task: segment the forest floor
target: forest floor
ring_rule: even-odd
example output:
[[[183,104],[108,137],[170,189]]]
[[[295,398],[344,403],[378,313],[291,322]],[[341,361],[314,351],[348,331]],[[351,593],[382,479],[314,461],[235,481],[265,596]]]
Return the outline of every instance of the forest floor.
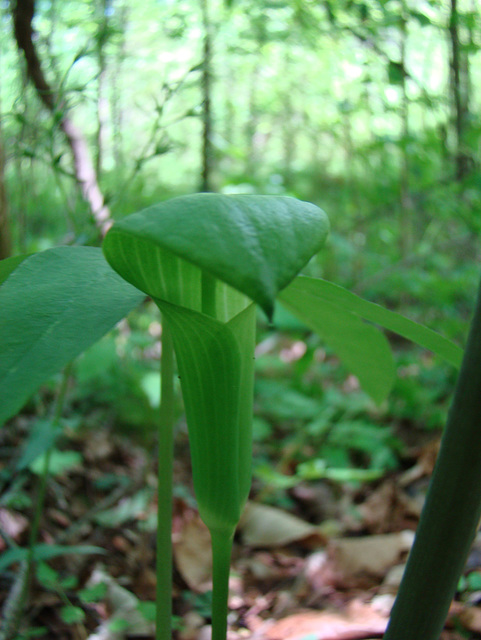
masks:
[[[290,490],[293,507],[290,512],[273,505],[264,505],[253,497],[244,514],[235,542],[230,587],[229,640],[350,640],[382,637],[415,530],[439,441],[436,437],[425,445],[410,447],[407,468],[368,485],[338,485],[335,490],[328,482],[303,482]],[[71,453],[80,453],[84,464],[74,464],[65,472],[53,469],[40,528],[40,542],[55,545],[95,545],[102,553],[74,553],[40,561],[30,588],[29,602],[19,638],[42,637],[63,640],[153,639],[152,624],[155,594],[155,467],[146,451],[125,438],[103,429],[71,438]],[[177,640],[203,640],[209,638],[210,582],[211,561],[208,532],[200,520],[190,493],[188,455],[176,457],[173,543],[175,563],[174,588],[175,631]],[[474,546],[469,560],[464,589],[453,604],[442,640],[481,637],[480,583],[481,579],[481,546]],[[28,508],[21,505],[21,495],[34,495],[39,481],[31,473],[16,485],[17,506],[0,507],[0,522],[4,536],[13,544],[26,545],[31,521]],[[18,577],[18,563],[4,571],[0,583],[0,599],[3,605]],[[14,446],[27,427],[27,419],[17,419],[13,428],[3,434],[4,451]]]
[[[234,540],[229,605],[229,640],[364,640],[383,636],[416,528],[439,446],[440,431],[417,428],[411,421],[375,412],[357,422],[351,416],[364,411],[365,398],[350,378],[344,380],[341,397],[328,395],[339,383],[323,388],[326,407],[313,403],[317,391],[303,399],[292,390],[293,360],[281,373],[278,364],[279,354],[295,359],[300,342],[267,338],[265,344],[274,349],[273,359],[258,360],[263,383],[256,388],[257,414],[273,420],[274,432],[266,419],[257,422],[254,446],[255,471],[252,493]],[[28,547],[44,464],[45,438],[54,440],[47,420],[38,419],[38,405],[13,419],[0,433],[0,610],[4,612],[0,635],[3,640],[46,638],[53,640],[154,640],[156,571],[155,566],[157,473],[152,434],[148,443],[121,432],[111,415],[91,402],[87,413],[74,394],[66,419],[49,459],[50,474],[39,529],[35,573],[29,583],[27,604],[20,612],[18,630],[12,633],[8,624],[21,582],[23,565],[10,555]],[[197,512],[192,485],[186,428],[179,422],[174,465],[174,506],[173,529],[174,574],[173,607],[175,640],[210,640],[211,577],[210,537]],[[310,460],[321,445],[310,435],[320,429],[319,412],[327,408],[334,430],[345,429],[343,439],[328,441],[323,431],[324,451],[337,456],[354,443],[352,433],[361,448],[350,459],[368,468],[375,454],[389,461],[391,454],[398,456],[393,466],[369,482],[355,481],[356,469],[347,480],[304,479],[297,473],[297,460]],[[481,639],[481,539],[474,544],[441,640]],[[320,382],[309,369],[299,368],[306,387],[318,390]],[[315,418],[313,423],[293,427],[289,420],[298,413]],[[333,398],[351,406],[352,414],[342,408],[340,423],[332,409]],[[322,376],[331,366],[329,359],[322,362]],[[375,453],[361,454],[366,441]]]

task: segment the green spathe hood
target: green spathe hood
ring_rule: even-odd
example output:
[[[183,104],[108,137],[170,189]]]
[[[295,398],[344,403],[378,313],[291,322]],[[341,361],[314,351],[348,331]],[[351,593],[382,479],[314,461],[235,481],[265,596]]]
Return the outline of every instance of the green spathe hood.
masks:
[[[104,251],[108,261],[125,279],[151,296],[178,304],[179,300],[169,298],[165,290],[159,290],[159,281],[150,277],[152,266],[148,267],[149,253],[152,262],[154,249],[160,260],[167,253],[183,260],[243,293],[260,305],[271,319],[277,293],[288,285],[314,254],[320,250],[327,236],[329,225],[326,214],[315,205],[288,197],[243,195],[195,194],[166,201],[129,216],[114,225],[105,238]],[[196,308],[195,300],[185,306]],[[198,277],[193,270],[191,277]]]

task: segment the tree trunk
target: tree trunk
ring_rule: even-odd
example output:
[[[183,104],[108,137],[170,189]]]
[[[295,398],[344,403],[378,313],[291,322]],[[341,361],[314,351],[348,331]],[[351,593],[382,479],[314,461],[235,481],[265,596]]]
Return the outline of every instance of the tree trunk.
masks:
[[[6,193],[4,176],[5,156],[3,151],[2,140],[0,136],[0,261],[11,256],[11,237],[8,213],[8,203]]]
[[[400,247],[401,256],[406,257],[410,252],[413,242],[413,206],[411,194],[410,167],[410,162],[408,148],[408,143],[410,134],[409,117],[409,99],[407,93],[406,54],[407,36],[407,17],[408,13],[405,0],[401,0],[401,41],[400,45],[402,77],[401,82],[401,159],[400,182],[400,201],[401,206],[400,215],[400,227],[399,231]]]
[[[208,0],[201,0],[202,18],[204,32],[203,53],[202,88],[203,98],[203,105],[202,120],[203,124],[202,145],[202,169],[200,190],[204,192],[208,192],[213,190],[212,183],[213,156],[212,133],[211,92],[212,70],[212,38]]]
[[[0,107],[0,260],[10,257],[12,248],[11,233],[9,220],[8,203],[5,182],[5,156],[3,148],[3,144],[1,127],[2,123],[1,110],[1,104]]]
[[[248,119],[245,128],[246,159],[245,168],[246,175],[250,177],[255,177],[257,172],[258,166],[260,162],[259,153],[259,142],[258,129],[259,119],[258,96],[258,90],[260,71],[258,60],[256,59],[250,73],[249,85],[248,114]]]
[[[223,88],[224,96],[224,110],[223,137],[226,143],[230,146],[235,146],[238,129],[237,121],[236,94],[236,89],[238,85],[238,81],[236,77],[236,72],[235,65],[231,64],[227,51],[224,51],[225,58],[224,65],[224,74],[225,80]]]
[[[284,179],[284,184],[288,189],[293,187],[294,177],[294,168],[297,156],[298,122],[299,116],[296,105],[293,98],[298,90],[295,83],[291,81],[293,74],[293,58],[288,50],[286,50],[282,63],[283,72],[286,79],[283,90],[282,101],[283,108],[281,114],[281,119],[280,125],[283,150],[283,159],[282,159]]]
[[[33,33],[32,22],[35,10],[35,0],[16,0],[13,6],[13,16],[15,37],[19,49],[23,51],[25,58],[28,77],[35,87],[39,97],[48,110],[57,117],[59,126],[65,135],[73,157],[74,170],[76,179],[84,199],[90,208],[91,214],[99,230],[103,235],[112,224],[109,208],[105,205],[103,196],[99,187],[95,170],[85,138],[80,130],[70,118],[67,105],[57,96],[49,85],[43,73],[39,59],[33,41]]]
[[[449,31],[451,43],[451,60],[450,60],[454,126],[456,139],[455,162],[455,174],[457,182],[462,180],[469,174],[471,162],[470,157],[466,150],[465,144],[465,140],[468,118],[468,105],[469,101],[468,90],[468,80],[469,75],[467,55],[462,53],[459,38],[459,20],[457,0],[451,0],[451,11],[449,27]]]
[[[112,141],[114,162],[117,176],[122,175],[118,172],[123,172],[124,168],[123,135],[123,113],[121,85],[123,69],[123,62],[126,56],[126,47],[125,34],[127,30],[127,9],[124,3],[121,1],[115,3],[115,11],[118,15],[118,22],[120,34],[120,41],[118,45],[113,66],[113,71],[111,75],[110,106],[112,129]]]
[[[297,149],[296,140],[297,142],[294,121],[296,117],[295,108],[292,101],[290,87],[283,96],[283,110],[280,125],[282,129],[283,155],[283,163],[284,183],[287,188],[291,188],[293,185],[294,174],[293,169],[295,162]]]
[[[99,19],[99,26],[96,39],[97,49],[98,74],[97,85],[97,122],[96,145],[95,171],[98,180],[101,176],[103,161],[104,132],[106,123],[108,118],[108,101],[106,97],[106,84],[107,66],[105,52],[105,48],[108,38],[108,11],[110,3],[109,0],[103,0],[100,6],[102,14]]]

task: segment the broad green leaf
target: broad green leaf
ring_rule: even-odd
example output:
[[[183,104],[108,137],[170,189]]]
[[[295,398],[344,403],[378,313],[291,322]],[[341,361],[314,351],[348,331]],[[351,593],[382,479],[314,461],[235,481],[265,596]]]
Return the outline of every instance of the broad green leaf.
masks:
[[[30,254],[23,254],[25,255],[16,256],[2,260],[0,262],[0,287],[8,277],[24,260],[28,258]]]
[[[393,385],[395,373],[394,361],[388,340],[378,329],[365,323],[357,316],[316,293],[316,279],[299,277],[278,296],[283,305],[322,337],[334,350],[350,371],[356,375],[366,392],[379,404],[385,399]]]
[[[203,314],[159,301],[159,305],[172,331],[186,411],[192,460],[194,486],[200,514],[210,529],[232,533],[239,519],[248,496],[251,480],[251,445],[255,330],[255,306],[251,304],[229,322],[225,324]]]
[[[35,561],[48,560],[59,556],[72,554],[77,555],[104,554],[105,550],[99,547],[87,545],[68,546],[60,545],[38,544],[34,546],[33,557]],[[6,569],[14,563],[23,561],[27,559],[29,552],[28,548],[15,547],[7,550],[0,557],[0,574]]]
[[[0,287],[0,387],[2,391],[0,406],[0,424],[16,413],[40,385],[108,331],[133,308],[141,302],[144,295],[120,278],[109,266],[103,257],[100,249],[88,247],[60,247],[27,257],[13,269]]]
[[[295,300],[296,307],[307,306],[311,304],[322,304],[326,303],[334,305],[338,308],[381,326],[433,352],[458,368],[461,362],[463,351],[459,346],[432,330],[401,315],[374,303],[367,301],[343,288],[325,280],[300,276],[287,288],[282,293],[281,298],[283,302],[291,299]],[[300,313],[296,313],[300,318]]]
[[[132,284],[155,298],[199,310],[199,280],[202,272],[207,273],[248,296],[262,307],[268,316],[272,316],[275,297],[299,272],[324,243],[328,230],[327,216],[317,206],[286,197],[264,196],[227,196],[216,194],[198,194],[176,198],[156,205],[128,217],[116,224],[107,234],[103,245],[106,256],[113,268]],[[162,280],[157,278],[161,261],[166,277]],[[182,291],[179,285],[181,279],[189,288]]]

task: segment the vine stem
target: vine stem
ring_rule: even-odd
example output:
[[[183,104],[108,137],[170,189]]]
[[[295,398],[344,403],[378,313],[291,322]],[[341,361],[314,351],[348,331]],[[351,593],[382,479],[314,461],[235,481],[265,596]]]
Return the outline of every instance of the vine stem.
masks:
[[[219,531],[211,530],[212,549],[213,559],[213,584],[212,607],[212,640],[226,640],[229,584],[230,563],[231,557],[234,532]]]
[[[162,325],[161,382],[160,421],[158,443],[158,500],[157,533],[156,545],[157,549],[156,568],[157,583],[156,590],[156,640],[171,640],[172,602],[172,520],[173,430],[175,417],[174,404],[174,352],[171,332],[164,317]]]
[[[475,534],[477,530],[481,511],[481,295],[481,286],[455,391],[439,453],[413,546],[384,640],[438,640]]]

